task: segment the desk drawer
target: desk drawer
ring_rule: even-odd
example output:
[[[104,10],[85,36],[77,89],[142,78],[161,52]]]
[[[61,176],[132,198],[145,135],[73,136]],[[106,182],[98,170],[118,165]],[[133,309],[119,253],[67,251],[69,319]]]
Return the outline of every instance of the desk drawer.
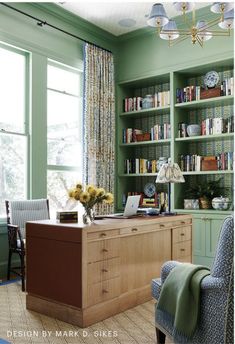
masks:
[[[191,240],[191,226],[185,226],[181,227],[175,228],[172,230],[172,243],[174,244],[180,242]]]
[[[120,253],[120,238],[115,238],[117,239],[113,239],[101,240],[88,243],[88,251],[87,255],[88,263],[90,263],[105,260],[110,258],[119,257]]]
[[[88,264],[88,283],[89,285],[117,277],[120,275],[120,258],[112,258],[110,259],[94,263],[92,263]]]
[[[89,240],[104,239],[116,236],[120,235],[119,234],[119,229],[112,229],[114,230],[101,231],[88,233],[87,235],[87,239]]]
[[[88,286],[87,304],[89,306],[111,299],[120,295],[120,278],[118,277],[116,278],[115,278]]]
[[[173,244],[172,253],[172,258],[173,260],[182,259],[180,258],[191,256],[191,241],[186,241],[182,242]]]
[[[156,223],[152,224],[148,224],[140,226],[135,226],[123,228],[120,229],[120,233],[121,235],[132,234],[137,234],[139,233],[153,231],[157,229],[166,229],[171,228],[171,222],[170,224],[166,223]]]

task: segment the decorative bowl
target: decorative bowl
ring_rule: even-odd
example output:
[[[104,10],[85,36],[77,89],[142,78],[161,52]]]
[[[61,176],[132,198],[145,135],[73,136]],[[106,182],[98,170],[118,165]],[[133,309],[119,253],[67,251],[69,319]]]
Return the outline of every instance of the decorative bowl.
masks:
[[[222,197],[217,197],[212,199],[212,207],[216,210],[228,210],[232,202],[227,198],[220,196]]]
[[[187,128],[187,132],[188,136],[197,136],[201,135],[201,126],[197,124],[190,124],[192,125],[188,125]]]

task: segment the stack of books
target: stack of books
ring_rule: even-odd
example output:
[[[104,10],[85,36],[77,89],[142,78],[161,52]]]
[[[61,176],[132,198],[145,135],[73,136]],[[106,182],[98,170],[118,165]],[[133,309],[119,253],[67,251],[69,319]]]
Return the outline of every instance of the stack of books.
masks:
[[[233,157],[234,153],[232,152],[225,152],[214,156],[210,156],[190,155],[181,155],[180,158],[180,167],[182,171],[187,171],[185,172],[194,171],[206,171],[227,170],[233,170]]]
[[[135,158],[133,159],[125,159],[124,162],[124,173],[128,174],[132,174],[151,173],[156,173],[157,171],[157,162],[156,160],[152,160]]]
[[[201,131],[202,135],[209,135],[226,133],[230,133],[234,132],[234,120],[232,115],[231,117],[224,119],[226,118],[208,118],[202,121],[201,126]]]
[[[156,124],[155,126],[151,128],[151,130],[150,134],[151,140],[158,140],[167,139],[171,138],[171,125],[169,123],[165,123],[161,125],[160,124]]]

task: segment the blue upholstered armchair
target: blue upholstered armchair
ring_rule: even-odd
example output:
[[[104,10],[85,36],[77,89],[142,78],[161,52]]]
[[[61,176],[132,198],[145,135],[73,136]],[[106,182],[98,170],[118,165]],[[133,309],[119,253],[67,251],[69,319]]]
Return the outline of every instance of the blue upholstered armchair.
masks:
[[[201,284],[200,307],[199,317],[196,330],[189,344],[230,344],[234,343],[233,334],[233,297],[234,285],[233,281],[234,273],[233,267],[234,251],[234,224],[233,217],[229,216],[224,221],[221,230],[214,261],[211,269],[211,273],[203,279]],[[160,295],[161,287],[171,270],[180,263],[173,261],[164,263],[161,273],[161,278],[152,280],[152,296],[158,300]],[[156,322],[156,328],[157,342],[160,344],[165,344],[165,335],[169,336],[172,340],[172,326],[169,324],[165,329]],[[155,308],[155,320],[157,308]]]

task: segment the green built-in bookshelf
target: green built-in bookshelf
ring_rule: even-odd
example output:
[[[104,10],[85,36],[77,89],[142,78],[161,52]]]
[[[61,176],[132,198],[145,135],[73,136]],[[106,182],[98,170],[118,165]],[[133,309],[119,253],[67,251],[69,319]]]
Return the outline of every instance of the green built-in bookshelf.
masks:
[[[190,155],[215,156],[225,152],[232,152],[234,136],[232,132],[210,135],[200,135],[192,137],[179,137],[178,129],[179,123],[194,124],[200,124],[208,118],[221,118],[226,119],[233,116],[233,108],[234,96],[230,94],[207,99],[203,99],[182,103],[177,103],[176,92],[177,88],[184,88],[189,85],[203,85],[203,78],[207,72],[214,70],[219,73],[220,81],[233,77],[233,57],[222,60],[212,61],[203,65],[194,66],[190,68],[174,70],[160,75],[156,75],[136,80],[129,80],[118,85],[117,95],[118,101],[118,109],[116,126],[117,130],[116,141],[117,145],[116,154],[116,210],[123,210],[123,194],[130,192],[143,192],[146,183],[155,181],[157,173],[125,173],[125,159],[139,159],[156,160],[160,157],[166,157],[179,164],[182,156]],[[232,198],[233,170],[217,170],[213,171],[183,171],[185,183],[172,185],[172,191],[171,200],[173,208],[184,213],[184,200],[188,188],[199,183],[205,183],[211,180],[217,180],[222,177],[221,183],[229,197]],[[157,140],[152,140],[124,143],[123,132],[126,128],[133,128],[148,132],[156,125],[162,125],[166,123],[171,124],[170,137]],[[153,103],[153,107],[148,109],[138,109],[134,111],[125,111],[124,102],[125,98],[132,98],[143,97],[170,90],[170,104],[165,104],[158,106],[157,102]],[[156,184],[158,193],[167,191],[167,185]],[[189,211],[193,213],[211,212],[220,214],[214,210],[201,210]]]

